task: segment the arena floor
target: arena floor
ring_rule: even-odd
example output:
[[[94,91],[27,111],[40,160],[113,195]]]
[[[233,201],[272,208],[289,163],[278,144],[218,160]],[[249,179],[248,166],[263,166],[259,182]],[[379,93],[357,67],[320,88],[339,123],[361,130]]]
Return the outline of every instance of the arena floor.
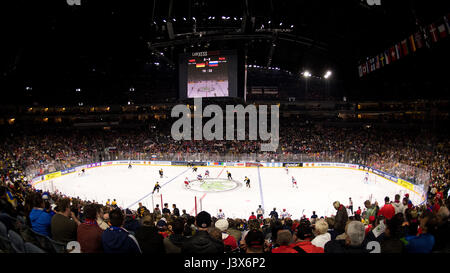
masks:
[[[256,213],[256,208],[261,204],[265,209],[265,218],[275,206],[279,214],[285,208],[296,220],[303,215],[310,216],[314,209],[319,216],[329,216],[336,213],[331,203],[337,199],[347,207],[350,196],[354,203],[354,211],[359,206],[363,207],[364,200],[370,199],[378,202],[381,207],[384,203],[384,197],[389,196],[392,200],[395,194],[399,193],[403,196],[407,191],[414,204],[420,204],[421,196],[375,174],[370,174],[369,183],[364,182],[365,171],[336,168],[290,168],[287,175],[285,168],[227,167],[198,167],[197,173],[185,166],[133,166],[131,170],[125,165],[114,165],[88,169],[83,177],[75,173],[67,175],[37,184],[35,188],[53,191],[57,190],[70,196],[78,196],[83,199],[96,201],[105,204],[107,199],[116,199],[120,207],[136,209],[140,201],[149,209],[157,204],[161,204],[161,195],[163,203],[169,203],[170,209],[174,203],[180,210],[184,209],[191,214],[195,213],[195,197],[197,197],[198,212],[201,208],[215,215],[221,208],[227,217],[238,218],[248,218],[252,211]],[[190,180],[195,180],[198,174],[204,175],[207,168],[210,173],[210,179],[203,185],[193,181],[191,189],[186,189],[183,184],[186,177]],[[161,186],[159,193],[151,194],[156,180]],[[291,176],[296,178],[299,189],[292,187]],[[247,188],[244,181],[245,176],[249,177],[251,187]],[[232,174],[232,182],[227,181],[226,169]],[[161,179],[158,172],[162,168],[165,176]]]

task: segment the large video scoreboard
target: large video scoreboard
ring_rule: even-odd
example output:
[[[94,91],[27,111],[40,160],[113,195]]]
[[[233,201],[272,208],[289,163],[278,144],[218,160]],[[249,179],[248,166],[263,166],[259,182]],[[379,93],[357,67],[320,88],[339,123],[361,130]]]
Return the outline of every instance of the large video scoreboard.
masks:
[[[215,51],[193,52],[185,54],[181,54],[179,60],[179,94],[181,99],[191,98],[232,97],[238,97],[238,56],[235,50],[221,50]]]

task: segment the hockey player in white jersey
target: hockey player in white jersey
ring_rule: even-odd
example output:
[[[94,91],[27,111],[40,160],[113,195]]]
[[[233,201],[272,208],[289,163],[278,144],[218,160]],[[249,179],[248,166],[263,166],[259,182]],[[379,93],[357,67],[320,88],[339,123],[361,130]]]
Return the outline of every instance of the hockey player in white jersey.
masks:
[[[366,184],[368,184],[369,174],[368,172],[365,173],[364,182]]]
[[[190,182],[187,176],[184,181],[184,184],[185,188],[190,188]]]
[[[285,210],[287,209],[283,209],[283,210],[280,216],[281,216],[281,219],[283,219],[291,217],[291,215]]]
[[[297,182],[295,178],[294,177],[293,175],[292,177],[292,187],[294,187],[298,188]]]

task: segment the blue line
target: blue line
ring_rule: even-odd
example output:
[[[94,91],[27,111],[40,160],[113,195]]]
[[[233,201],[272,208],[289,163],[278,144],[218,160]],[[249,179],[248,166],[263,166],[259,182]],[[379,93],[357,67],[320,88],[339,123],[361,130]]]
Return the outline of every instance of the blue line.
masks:
[[[262,188],[261,178],[260,173],[260,168],[258,165],[258,178],[260,190],[260,195],[262,208],[264,209],[265,206],[264,203]]]
[[[173,178],[162,185],[161,184],[161,188],[167,184],[171,182],[175,179],[177,178],[190,169],[191,169],[190,166],[189,168],[185,170],[181,173]],[[136,201],[130,205],[125,208],[129,208],[152,194],[154,193],[152,192],[149,193],[143,197]]]

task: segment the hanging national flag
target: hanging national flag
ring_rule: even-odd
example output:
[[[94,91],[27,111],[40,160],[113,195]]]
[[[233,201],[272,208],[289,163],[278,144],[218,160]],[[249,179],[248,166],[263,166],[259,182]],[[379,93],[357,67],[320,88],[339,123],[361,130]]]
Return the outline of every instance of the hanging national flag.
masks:
[[[391,62],[390,53],[389,55],[389,50],[385,50],[384,54],[385,64],[387,65]]]
[[[380,59],[378,54],[376,57],[376,64],[375,68],[378,69],[380,68]]]
[[[424,46],[423,41],[424,43],[422,33],[419,31],[420,32],[416,32],[414,36],[415,41],[417,46],[417,48],[422,48]]]
[[[372,72],[376,70],[376,67],[375,62],[376,62],[375,58],[371,58],[371,70]]]
[[[446,16],[444,16],[444,22],[446,26],[448,32],[450,35],[450,26],[448,18],[450,17],[450,14]]]
[[[405,56],[409,54],[408,45],[407,46],[407,41],[405,38],[401,43],[403,54]]]
[[[367,66],[365,62],[363,65],[362,63],[362,69],[363,75],[366,75],[367,73]]]
[[[380,58],[380,63],[383,68],[385,64],[385,60],[384,53],[382,53],[381,52],[380,56],[379,60]]]
[[[409,42],[411,46],[411,50],[414,52],[416,51],[415,40],[414,42],[414,37],[415,36],[411,35],[409,37]]]
[[[399,58],[403,57],[403,55],[401,49],[401,43],[397,43],[395,46],[396,53],[397,55],[397,59],[401,59]]]
[[[447,35],[447,31],[444,23],[438,26],[438,30],[440,38],[445,38]]]
[[[430,38],[428,33],[427,32],[426,28],[422,26],[420,26],[420,31],[423,37],[424,45],[428,48],[430,48]]]
[[[358,67],[358,71],[359,77],[362,77],[363,76],[363,72],[362,65],[359,65]]]
[[[393,45],[389,50],[390,55],[390,59],[392,62],[397,60],[395,48]]]
[[[437,42],[438,40],[438,32],[436,28],[434,23],[428,26],[429,28],[430,35],[433,42]]]

